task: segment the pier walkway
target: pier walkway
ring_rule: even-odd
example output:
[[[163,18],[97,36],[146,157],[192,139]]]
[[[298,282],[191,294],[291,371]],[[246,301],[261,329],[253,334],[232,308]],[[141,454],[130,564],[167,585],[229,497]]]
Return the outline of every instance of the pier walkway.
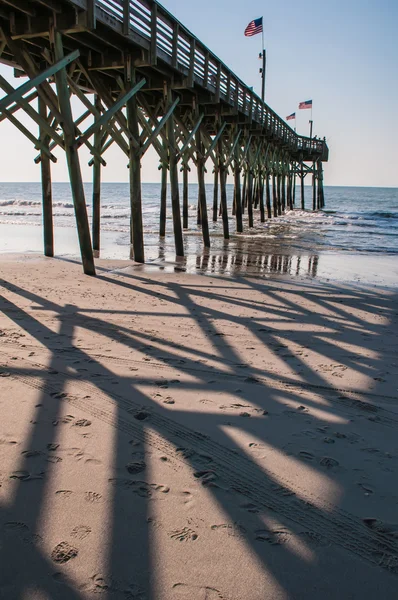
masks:
[[[159,234],[165,236],[167,180],[170,184],[176,255],[183,256],[183,230],[188,228],[188,180],[191,169],[195,168],[199,185],[198,218],[202,228],[204,246],[210,247],[205,177],[206,170],[214,173],[213,221],[222,218],[224,238],[229,239],[232,216],[238,233],[243,232],[243,215],[246,210],[250,229],[257,209],[261,221],[277,217],[295,205],[297,175],[301,183],[301,208],[305,207],[303,178],[312,173],[311,207],[315,210],[324,206],[322,163],[328,160],[328,148],[325,141],[299,136],[265,103],[197,38],[157,2],[144,0],[0,0],[0,62],[12,67],[23,83],[16,90],[0,75],[0,86],[5,94],[0,101],[0,120],[9,119],[39,150],[35,161],[41,165],[43,195],[44,251],[48,257],[54,253],[51,184],[51,163],[57,160],[52,150],[57,146],[66,152],[84,272],[95,275],[93,252],[100,249],[100,203],[101,169],[106,166],[106,150],[115,143],[127,157],[130,186],[132,258],[140,263],[145,261],[141,190],[140,160],[151,146],[158,154],[162,175]],[[90,233],[78,149],[85,144],[93,155],[89,163],[93,168],[93,221]],[[232,214],[228,215],[226,185],[228,174],[233,175],[234,195]],[[85,110],[75,121],[70,107],[72,94],[80,100]],[[28,114],[39,133],[30,130],[18,120],[18,110]],[[178,173],[182,173],[183,193],[180,203]]]

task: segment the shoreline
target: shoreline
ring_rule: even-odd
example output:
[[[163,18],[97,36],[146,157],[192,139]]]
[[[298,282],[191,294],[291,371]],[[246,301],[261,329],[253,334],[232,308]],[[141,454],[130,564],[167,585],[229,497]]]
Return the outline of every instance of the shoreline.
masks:
[[[328,249],[312,251],[306,248],[298,248],[284,241],[279,244],[275,242],[269,244],[266,239],[248,235],[242,236],[232,234],[229,242],[225,242],[221,237],[213,238],[212,248],[208,251],[203,249],[201,235],[197,233],[184,234],[188,254],[183,258],[176,258],[173,252],[173,236],[169,233],[163,240],[157,235],[147,235],[145,248],[146,268],[151,269],[156,268],[169,272],[180,271],[192,274],[197,273],[214,275],[219,274],[233,277],[244,276],[265,278],[277,275],[296,277],[304,280],[331,281],[394,288],[398,287],[398,263],[396,254],[345,251],[340,249]],[[28,254],[39,257],[43,256],[42,243],[42,227],[27,225],[0,225],[0,263],[7,257]],[[129,246],[124,243],[118,243],[119,234],[115,232],[102,231],[100,260],[121,261],[127,266],[133,266],[137,264],[128,258]],[[56,257],[80,260],[76,230],[68,227],[54,227],[54,232]]]

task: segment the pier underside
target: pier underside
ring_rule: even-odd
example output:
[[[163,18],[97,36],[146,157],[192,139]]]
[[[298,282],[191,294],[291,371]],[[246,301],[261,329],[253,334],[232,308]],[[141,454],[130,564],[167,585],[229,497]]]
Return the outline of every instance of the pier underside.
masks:
[[[256,208],[262,222],[295,207],[296,177],[301,181],[301,207],[304,208],[304,178],[312,173],[313,192],[311,205],[314,210],[324,207],[322,164],[329,157],[325,141],[299,136],[208,49],[159,4],[143,0],[0,0],[0,61],[14,68],[14,74],[21,77],[21,86],[15,89],[0,75],[0,85],[5,95],[0,101],[0,120],[9,119],[34,145],[39,152],[35,160],[41,167],[43,189],[44,251],[47,256],[53,256],[51,163],[57,160],[53,150],[58,146],[66,153],[84,272],[95,275],[93,254],[100,249],[100,205],[101,169],[106,166],[106,151],[114,143],[122,150],[129,165],[132,259],[145,262],[143,231],[140,164],[147,150],[152,146],[158,155],[162,177],[159,234],[165,234],[167,180],[170,184],[176,255],[183,256],[183,229],[188,229],[188,173],[195,168],[199,185],[198,212],[205,247],[210,246],[205,178],[206,169],[214,172],[213,221],[222,218],[224,238],[229,239],[230,229],[226,189],[227,175],[234,177],[234,198],[232,212],[237,233],[243,232],[243,212],[248,211],[248,227],[252,227]],[[90,233],[78,151],[82,145],[87,146],[92,156],[89,164],[93,167],[93,221]],[[18,111],[26,112],[40,130],[32,133],[18,119]],[[74,121],[71,108],[71,95],[77,96],[84,108],[82,114]],[[183,195],[181,204],[178,183],[178,173],[182,171]]]

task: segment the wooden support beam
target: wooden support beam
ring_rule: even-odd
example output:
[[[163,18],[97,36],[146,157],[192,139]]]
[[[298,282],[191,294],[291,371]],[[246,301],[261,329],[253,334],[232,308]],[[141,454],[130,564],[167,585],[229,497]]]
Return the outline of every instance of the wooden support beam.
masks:
[[[227,174],[227,169],[225,168],[225,164],[223,160],[222,145],[221,136],[217,135],[225,129],[221,126],[219,131],[214,138],[218,140],[218,167],[220,179],[220,203],[221,213],[223,224],[223,231],[224,239],[228,240],[230,238],[229,231],[228,213],[227,204],[227,194],[226,190]]]
[[[157,8],[157,3],[153,1],[151,8],[151,31],[150,54],[150,59],[151,65],[155,66],[157,63]]]
[[[188,174],[189,168],[185,163],[182,168],[183,176],[183,228],[188,230],[188,206],[189,208],[188,201],[189,196],[188,179]]]
[[[175,138],[175,121],[173,113],[167,122],[167,134],[169,149],[169,163],[170,177],[171,199],[173,219],[173,223],[175,243],[175,247],[177,256],[184,256],[183,238],[182,233],[179,195],[178,180],[178,171],[177,150]],[[171,88],[167,89],[167,100],[170,106],[173,102]]]
[[[35,91],[25,98],[24,101],[25,102],[29,104],[38,97],[38,95],[37,91]],[[8,109],[9,113],[13,114],[22,108],[22,103],[17,103],[19,104],[15,104]],[[0,123],[8,118],[5,114],[0,114]],[[1,85],[2,89],[4,89],[4,91],[8,91],[7,90]]]
[[[30,105],[30,101],[37,97],[37,92],[26,98],[21,98],[15,105],[15,111],[19,108],[23,109],[29,117],[39,125],[40,129],[53,139],[62,149],[63,147],[63,138],[57,134],[54,127],[53,127],[48,123],[47,119],[43,119],[39,113]],[[11,84],[6,79],[0,75],[0,87],[8,94],[12,94],[15,90]],[[3,111],[4,117],[13,112],[14,106],[8,111]],[[46,146],[48,155],[49,150],[48,143]]]
[[[96,28],[96,0],[86,0],[87,12],[87,28],[92,30]]]
[[[4,3],[12,8],[17,10],[29,16],[30,17],[34,17],[36,14],[35,10],[34,10],[30,7],[28,3],[23,0],[3,0]]]
[[[301,163],[301,175],[300,173],[301,181],[301,209],[304,210],[305,210],[305,206],[304,187],[304,174],[303,163]]]
[[[132,7],[132,3],[130,3],[130,0],[122,0],[123,10],[123,16],[122,31],[123,35],[128,36],[130,32],[130,20]]]
[[[211,143],[205,154],[204,158],[205,162],[207,160],[209,156],[211,156],[222,135],[227,124],[225,121],[221,126]],[[221,146],[219,148],[219,152],[223,150]],[[214,162],[216,162],[215,159]]]
[[[35,76],[27,81],[12,92],[0,100],[0,112],[15,102],[17,102],[29,91],[34,87],[38,88],[46,79],[54,75],[64,68],[78,57],[80,53],[78,49],[71,53],[46,69],[36,76]]]
[[[276,217],[278,216],[277,195],[276,182],[275,170],[273,170],[272,175],[272,186],[273,206],[273,216]]]
[[[253,215],[253,173],[249,168],[248,175],[247,196],[248,218],[248,223],[250,229],[254,226]]]
[[[86,142],[97,129],[101,127],[111,119],[125,104],[145,85],[146,81],[145,79],[141,79],[137,84],[129,90],[118,100],[99,118],[79,137],[77,141],[79,146]]]
[[[282,212],[284,213],[286,209],[286,180],[284,172],[281,176],[282,196],[281,201],[282,199],[282,206],[281,204]]]
[[[142,157],[153,142],[159,135],[164,126],[170,118],[179,102],[179,98],[176,98],[165,114],[158,123],[141,148],[140,152]]]
[[[242,206],[241,190],[241,186],[240,175],[241,171],[240,167],[238,150],[236,149],[235,153],[234,174],[234,185],[235,207],[236,226],[236,230],[239,234],[243,232]]]
[[[139,140],[138,115],[137,100],[135,93],[129,95],[127,102],[127,124],[130,135],[129,144],[129,173],[130,195],[130,203],[131,211],[130,224],[131,258],[137,262],[141,263],[145,263],[144,250],[143,223],[142,212],[141,166],[141,160],[140,149],[133,144],[132,140]],[[132,92],[136,87],[136,74],[135,69],[131,67],[131,60],[126,60],[126,66],[125,89]]]
[[[269,174],[267,170],[266,173],[265,177],[266,191],[266,199],[267,217],[268,219],[272,218],[271,201],[270,187]]]
[[[54,256],[54,239],[53,224],[52,201],[51,168],[51,164],[47,153],[43,152],[43,148],[41,151],[41,171],[42,193],[43,225],[44,251],[45,256],[52,257]],[[43,121],[47,121],[47,107],[43,100],[39,96],[38,105],[39,113]],[[44,148],[46,146],[48,151],[48,141],[49,139],[45,132],[40,127],[40,138]]]
[[[167,164],[163,162],[161,165],[161,186],[160,209],[160,216],[159,233],[160,237],[165,237],[166,233],[166,215],[167,193],[167,173],[168,171]]]
[[[200,208],[200,216],[204,246],[210,249],[210,239],[208,221],[206,194],[205,185],[205,161],[203,157],[203,147],[200,129],[196,133],[196,146],[198,149],[197,161],[198,193],[198,204]]]
[[[242,211],[242,215],[244,214],[245,210],[246,191],[247,185],[247,169],[244,169],[243,181],[242,192],[241,205]],[[239,159],[239,169],[241,166],[241,162]]]
[[[218,212],[218,183],[219,171],[217,166],[215,166],[214,169],[214,175],[213,196],[213,222],[217,222]]]
[[[203,115],[200,115],[196,123],[191,132],[188,132],[185,127],[186,138],[184,143],[180,150],[179,149],[177,160],[181,160],[180,159],[186,152],[189,146],[193,140],[201,124],[205,114],[201,114]]]
[[[92,227],[93,251],[100,252],[100,205],[101,183],[101,162],[97,155],[93,159],[93,181],[92,204]],[[101,147],[102,133],[100,128],[97,128],[94,134],[94,148],[99,156],[101,153]],[[101,104],[98,95],[96,94],[94,103],[98,114],[97,119],[99,119]]]
[[[42,153],[46,155],[48,158],[54,162],[58,162],[56,158],[50,151],[47,144],[43,144],[41,140],[36,138],[30,131],[15,118],[11,112],[6,109],[3,109],[3,113],[7,116],[8,120],[28,139],[33,143],[36,149],[40,149]]]
[[[84,191],[77,146],[75,135],[75,128],[73,120],[65,68],[56,72],[56,85],[58,96],[60,112],[62,117],[61,122],[64,132],[65,148],[67,159],[73,200],[84,273],[90,275],[95,275],[95,269],[85,199]],[[54,38],[54,45],[55,57],[59,64],[63,59],[63,48],[61,34],[55,31]]]
[[[281,184],[281,176],[279,172],[278,171],[277,178],[277,200],[278,216],[281,216],[282,212]]]
[[[259,171],[259,198],[260,216],[260,220],[262,223],[265,222],[265,217],[264,196],[264,174],[260,169]]]
[[[125,154],[129,157],[129,151],[128,146],[120,131],[116,129],[114,122],[114,118],[113,118],[103,124],[104,128],[113,139],[106,146],[101,148],[101,154],[103,154],[108,147],[115,141]],[[86,116],[91,113],[96,120],[101,116],[100,112],[88,99],[86,95],[73,80],[72,78],[68,76],[68,83],[73,92],[87,109]],[[100,159],[101,165],[106,166],[105,162],[101,157]],[[93,159],[88,163],[91,166]],[[79,124],[77,119],[76,124],[77,126]],[[97,93],[96,96],[100,97]],[[101,103],[99,106],[102,107]]]
[[[318,210],[316,209],[320,207],[318,205],[317,207],[317,203],[316,184],[316,163],[314,160],[313,165],[313,171],[312,182],[313,202],[313,211]]]

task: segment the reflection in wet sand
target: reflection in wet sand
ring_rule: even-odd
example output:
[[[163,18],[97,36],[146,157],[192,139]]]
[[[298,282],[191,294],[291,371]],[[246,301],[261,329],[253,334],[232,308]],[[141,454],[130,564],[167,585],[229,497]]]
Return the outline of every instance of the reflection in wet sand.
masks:
[[[286,246],[284,252],[272,247],[264,248],[264,239],[242,237],[233,239],[229,242],[221,241],[209,250],[202,250],[198,244],[187,243],[188,252],[185,257],[175,257],[164,242],[159,242],[157,257],[150,260],[152,266],[156,265],[162,270],[193,273],[214,274],[260,276],[264,276],[272,274],[283,274],[308,277],[316,277],[319,260],[318,254],[301,254]]]

